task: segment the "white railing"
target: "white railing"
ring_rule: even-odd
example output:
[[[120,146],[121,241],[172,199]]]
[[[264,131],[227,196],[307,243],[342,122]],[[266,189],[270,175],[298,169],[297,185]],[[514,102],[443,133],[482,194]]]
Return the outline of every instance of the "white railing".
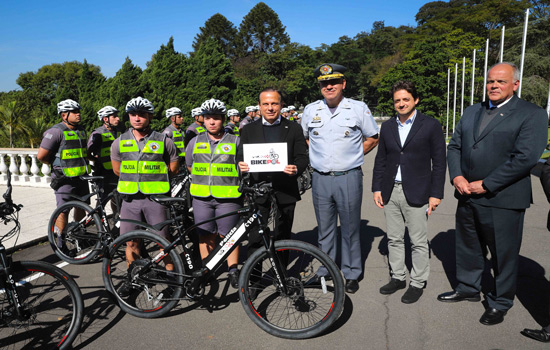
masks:
[[[51,180],[50,174],[51,172],[49,165],[45,164],[41,164],[36,160],[38,149],[20,148],[0,148],[0,184],[5,184],[7,181],[7,174],[8,168],[12,175],[12,185],[17,186],[44,187],[49,187]]]

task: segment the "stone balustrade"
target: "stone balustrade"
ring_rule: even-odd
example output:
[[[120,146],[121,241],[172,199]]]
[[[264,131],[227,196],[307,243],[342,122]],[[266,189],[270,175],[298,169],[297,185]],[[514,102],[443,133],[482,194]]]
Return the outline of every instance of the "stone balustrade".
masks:
[[[0,148],[0,184],[5,184],[7,181],[7,174],[8,168],[12,175],[12,185],[17,186],[44,187],[48,187],[51,181],[50,172],[51,174],[50,166],[46,164],[41,164],[37,159],[37,155],[38,149],[20,148]]]

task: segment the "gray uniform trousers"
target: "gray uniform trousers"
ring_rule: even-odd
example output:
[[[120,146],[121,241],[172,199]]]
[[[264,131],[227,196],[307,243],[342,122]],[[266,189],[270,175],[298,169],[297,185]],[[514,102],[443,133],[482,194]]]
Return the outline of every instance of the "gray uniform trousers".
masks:
[[[358,279],[362,272],[360,233],[361,209],[363,189],[363,175],[361,169],[354,169],[343,175],[335,176],[321,174],[315,171],[312,176],[312,195],[318,227],[318,238],[319,246],[330,258],[336,262],[337,248],[337,219],[340,218],[341,232],[341,269],[346,279]],[[325,275],[326,272],[319,270],[318,275]]]
[[[419,288],[424,288],[429,275],[429,251],[427,225],[427,212],[428,204],[420,207],[413,207],[408,204],[403,189],[402,184],[396,183],[393,188],[390,199],[384,206],[384,210],[387,228],[388,246],[389,256],[388,258],[392,277],[401,281],[406,280],[405,251],[404,237],[405,233],[405,227],[407,227],[411,243],[412,269],[410,273],[410,285]]]

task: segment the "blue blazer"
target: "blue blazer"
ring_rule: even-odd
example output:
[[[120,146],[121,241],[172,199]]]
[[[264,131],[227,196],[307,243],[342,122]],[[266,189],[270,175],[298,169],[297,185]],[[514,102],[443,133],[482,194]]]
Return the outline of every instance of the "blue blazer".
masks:
[[[486,108],[486,103],[479,103],[469,107],[465,111],[458,124],[448,147],[448,161],[450,180],[460,175],[470,182],[481,180],[488,192],[482,195],[462,196],[455,190],[455,197],[461,200],[469,200],[480,205],[508,209],[524,209],[529,207],[531,202],[531,191],[530,170],[535,166],[547,143],[548,117],[545,110],[514,95],[508,103],[500,108],[497,116],[487,125],[479,135],[479,128],[483,112]]]
[[[417,115],[403,146],[400,140],[397,122],[395,117],[383,123],[381,128],[377,153],[373,170],[372,192],[380,191],[385,205],[390,199],[398,168],[401,167],[402,183],[404,193],[408,203],[413,206],[421,206],[427,204],[430,197],[443,199],[446,167],[445,142],[441,124],[436,120],[417,111]]]

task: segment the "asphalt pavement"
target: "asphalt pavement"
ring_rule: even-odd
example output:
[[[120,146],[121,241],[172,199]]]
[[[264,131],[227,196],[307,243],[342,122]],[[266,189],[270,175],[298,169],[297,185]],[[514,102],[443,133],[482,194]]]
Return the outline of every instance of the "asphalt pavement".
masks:
[[[413,304],[403,304],[400,299],[405,289],[388,296],[379,293],[378,289],[389,281],[384,213],[373,204],[370,188],[374,153],[365,156],[364,175],[364,198],[362,210],[361,241],[365,270],[358,293],[347,295],[343,314],[332,328],[325,334],[313,339],[294,341],[273,337],[255,326],[242,309],[236,291],[229,286],[224,272],[209,288],[202,302],[182,301],[168,316],[158,319],[141,319],[125,314],[111,302],[103,286],[100,263],[85,265],[67,265],[62,267],[74,276],[84,295],[86,307],[84,324],[81,334],[75,344],[75,349],[149,349],[153,348],[174,349],[328,349],[446,349],[548,349],[550,346],[524,337],[519,332],[524,328],[536,328],[548,321],[550,278],[550,234],[546,229],[546,220],[549,207],[537,176],[532,176],[534,205],[527,210],[521,252],[517,295],[514,306],[508,313],[503,324],[487,327],[478,322],[484,311],[484,302],[441,303],[436,300],[438,294],[451,290],[455,284],[454,229],[454,215],[456,207],[452,186],[447,181],[444,201],[429,218],[429,234],[431,245],[431,270],[428,284],[420,300]],[[25,205],[21,214],[22,224],[21,243],[31,231],[45,234],[48,217],[56,203],[50,189],[34,189],[24,196],[24,188],[14,188],[14,200]],[[310,190],[297,205],[293,239],[315,242],[317,233]],[[17,252],[12,256],[18,260],[43,260],[59,263],[48,244],[42,243]],[[488,292],[493,284],[488,264],[483,280],[483,291]],[[410,253],[406,259],[410,267]],[[5,191],[5,186],[0,186],[0,192]]]

